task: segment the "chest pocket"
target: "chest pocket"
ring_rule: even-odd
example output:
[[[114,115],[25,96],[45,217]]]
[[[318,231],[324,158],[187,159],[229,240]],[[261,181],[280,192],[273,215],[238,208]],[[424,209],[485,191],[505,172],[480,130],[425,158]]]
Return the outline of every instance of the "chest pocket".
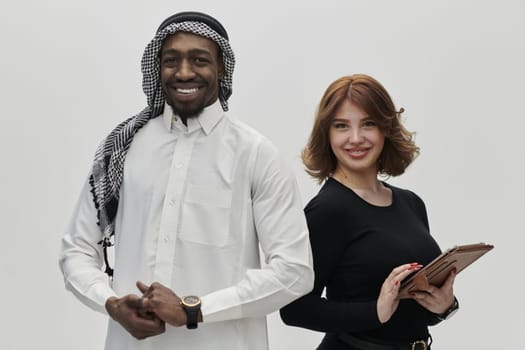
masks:
[[[232,191],[228,189],[191,185],[189,185],[186,191],[185,197],[182,208],[182,218],[181,229],[179,237],[184,241],[196,243],[205,245],[221,247],[228,244],[230,236],[230,219],[231,213]]]

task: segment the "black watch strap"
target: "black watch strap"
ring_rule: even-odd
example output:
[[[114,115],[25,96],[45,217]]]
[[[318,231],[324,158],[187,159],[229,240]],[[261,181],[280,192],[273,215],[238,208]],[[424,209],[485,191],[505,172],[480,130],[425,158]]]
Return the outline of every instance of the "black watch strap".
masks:
[[[198,323],[199,313],[201,309],[201,302],[199,297],[195,296],[186,296],[181,299],[181,304],[183,309],[186,313],[187,319],[186,325],[188,329],[197,329]]]
[[[196,329],[198,324],[198,315],[200,308],[192,308],[188,309],[185,309],[187,316],[187,323],[186,325],[188,329]]]

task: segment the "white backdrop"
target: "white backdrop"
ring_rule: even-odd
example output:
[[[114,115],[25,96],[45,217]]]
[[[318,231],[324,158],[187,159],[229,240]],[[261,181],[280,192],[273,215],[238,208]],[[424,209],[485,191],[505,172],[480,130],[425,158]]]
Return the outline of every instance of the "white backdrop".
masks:
[[[426,202],[433,234],[444,249],[455,244],[487,241],[497,247],[457,278],[456,289],[462,308],[454,318],[431,329],[434,336],[433,350],[521,348],[525,305],[519,285],[523,237],[524,193],[521,179],[525,150],[523,145],[525,60],[525,4],[519,0],[459,0],[277,1],[137,1],[5,0],[0,5],[0,97],[1,108],[0,147],[2,166],[0,178],[2,227],[0,349],[102,349],[107,319],[79,303],[64,287],[57,263],[59,242],[91,162],[96,145],[116,123],[144,108],[145,100],[141,89],[140,56],[163,18],[182,10],[202,10],[215,16],[226,25],[237,60],[230,111],[271,138],[294,167],[305,204],[319,188],[304,172],[298,156],[309,134],[316,106],[326,86],[339,76],[360,72],[375,76],[390,91],[398,106],[404,106],[407,128],[416,131],[422,154],[403,176],[389,180],[393,184],[415,190]],[[276,313],[269,316],[271,350],[314,349],[322,334],[283,325]]]

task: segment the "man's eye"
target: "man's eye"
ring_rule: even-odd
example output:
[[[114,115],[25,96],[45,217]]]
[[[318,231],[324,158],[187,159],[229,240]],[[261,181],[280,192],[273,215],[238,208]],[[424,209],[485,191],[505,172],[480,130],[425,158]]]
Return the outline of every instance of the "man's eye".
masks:
[[[165,57],[162,61],[163,64],[172,65],[176,63],[177,61],[178,60],[174,57]]]
[[[196,57],[194,60],[195,63],[200,64],[204,64],[208,63],[208,60],[205,58],[200,57]]]

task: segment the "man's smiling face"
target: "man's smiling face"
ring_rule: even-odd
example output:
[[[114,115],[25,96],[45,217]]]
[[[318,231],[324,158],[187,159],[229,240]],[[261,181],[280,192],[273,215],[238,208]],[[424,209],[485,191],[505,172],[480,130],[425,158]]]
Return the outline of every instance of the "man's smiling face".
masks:
[[[193,34],[185,32],[178,32],[166,38],[163,44],[160,55],[161,83],[167,102],[176,114],[180,116],[185,123],[188,118],[197,117],[205,107],[211,105],[218,99],[219,87],[219,80],[223,77],[224,69],[218,45],[212,40]]]

